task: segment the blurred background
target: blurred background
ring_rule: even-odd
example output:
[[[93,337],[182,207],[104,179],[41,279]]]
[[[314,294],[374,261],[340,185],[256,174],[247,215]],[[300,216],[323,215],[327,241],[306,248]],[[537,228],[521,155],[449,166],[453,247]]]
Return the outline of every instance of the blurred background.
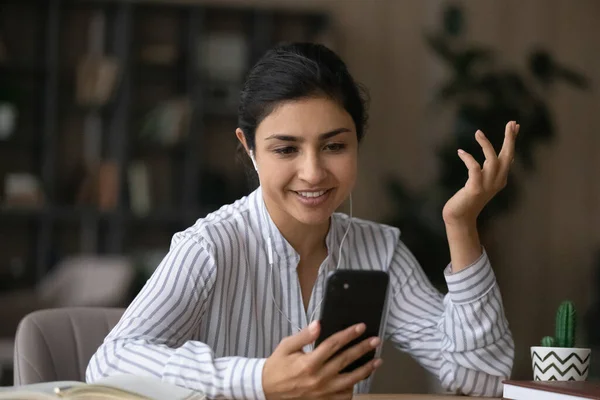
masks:
[[[0,3],[0,350],[1,384],[11,384],[12,340],[19,320],[34,309],[80,305],[124,307],[131,301],[168,249],[172,235],[208,213],[252,191],[246,167],[236,158],[236,100],[246,72],[267,48],[282,41],[313,40],[328,45],[342,56],[354,77],[369,89],[371,100],[369,130],[360,151],[359,178],[354,194],[354,215],[397,226],[434,284],[445,292],[442,271],[449,259],[441,217],[442,204],[466,181],[466,170],[455,151],[462,147],[482,160],[473,132],[482,128],[499,151],[507,120],[517,120],[521,125],[516,158],[507,188],[492,201],[480,218],[480,233],[497,275],[516,344],[514,379],[531,379],[529,348],[554,331],[555,309],[564,298],[574,301],[578,312],[578,347],[600,348],[600,63],[600,2],[593,0],[458,1],[424,0],[357,0],[15,1]],[[374,392],[431,392],[439,390],[434,379],[408,357],[386,344],[383,355],[386,362],[376,377]],[[590,379],[600,379],[600,357],[592,356]]]

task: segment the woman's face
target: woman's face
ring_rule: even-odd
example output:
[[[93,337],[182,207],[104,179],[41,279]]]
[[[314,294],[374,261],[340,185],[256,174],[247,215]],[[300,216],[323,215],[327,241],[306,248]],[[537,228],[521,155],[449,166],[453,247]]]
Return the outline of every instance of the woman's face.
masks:
[[[325,223],[351,192],[356,181],[358,144],[355,124],[346,110],[335,102],[327,98],[318,97],[282,103],[260,123],[256,130],[255,145],[255,157],[264,198],[271,212],[288,216],[303,224],[312,225]],[[239,129],[237,134],[241,141],[244,135]]]

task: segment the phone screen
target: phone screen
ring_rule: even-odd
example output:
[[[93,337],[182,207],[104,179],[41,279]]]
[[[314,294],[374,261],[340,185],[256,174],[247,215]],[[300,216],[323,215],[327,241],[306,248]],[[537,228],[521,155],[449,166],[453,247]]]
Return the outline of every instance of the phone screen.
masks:
[[[322,342],[330,336],[355,324],[365,323],[366,329],[361,336],[351,342],[337,352],[334,356],[370,337],[379,336],[387,311],[387,304],[389,276],[387,272],[366,270],[337,270],[328,277],[320,316],[321,332],[319,337],[315,343],[315,348]],[[375,357],[377,351],[373,350],[346,367],[342,372],[349,372],[365,364]]]

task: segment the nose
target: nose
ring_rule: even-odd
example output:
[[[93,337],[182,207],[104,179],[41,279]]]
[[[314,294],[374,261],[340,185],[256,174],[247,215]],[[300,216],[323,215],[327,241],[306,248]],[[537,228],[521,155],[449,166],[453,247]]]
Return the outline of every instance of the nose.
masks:
[[[304,181],[311,185],[316,185],[322,182],[326,178],[327,174],[326,168],[324,168],[323,162],[317,155],[313,154],[309,154],[301,159],[298,174],[299,179]]]

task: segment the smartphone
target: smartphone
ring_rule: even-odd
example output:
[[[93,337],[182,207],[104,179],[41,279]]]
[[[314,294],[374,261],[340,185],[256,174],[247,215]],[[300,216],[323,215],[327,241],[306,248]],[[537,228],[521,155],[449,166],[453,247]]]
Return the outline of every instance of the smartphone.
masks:
[[[386,271],[363,270],[337,270],[329,274],[326,283],[326,287],[321,309],[320,320],[321,329],[320,334],[315,343],[315,348],[330,336],[355,324],[362,323],[366,324],[366,329],[361,336],[349,343],[337,352],[332,358],[347,349],[370,337],[378,336],[383,339],[383,332],[386,322],[389,279],[389,275]],[[371,361],[382,350],[380,345],[378,349],[364,355],[346,367],[342,372],[349,372]]]

